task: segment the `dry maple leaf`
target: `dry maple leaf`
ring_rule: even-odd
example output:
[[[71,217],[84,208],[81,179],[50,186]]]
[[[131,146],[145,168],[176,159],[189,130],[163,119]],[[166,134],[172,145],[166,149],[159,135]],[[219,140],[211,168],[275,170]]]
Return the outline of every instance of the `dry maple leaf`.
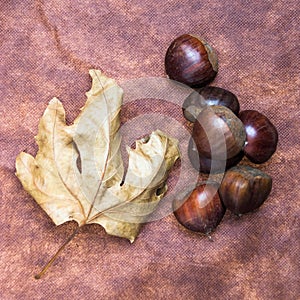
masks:
[[[79,224],[77,229],[56,254],[57,255],[74,236],[82,226],[86,224],[97,223],[104,227],[108,234],[126,238],[133,242],[138,234],[141,225],[154,210],[167,189],[166,182],[168,172],[179,156],[178,141],[157,130],[146,139],[136,141],[136,149],[127,148],[129,156],[128,169],[125,178],[120,148],[121,140],[119,132],[120,121],[119,117],[123,92],[114,80],[107,77],[97,70],[89,70],[92,78],[92,88],[87,94],[87,100],[79,115],[71,126],[67,126],[65,122],[65,111],[60,101],[55,98],[51,100],[40,121],[38,133],[36,139],[39,149],[35,158],[21,151],[16,160],[16,174],[25,189],[47,213],[56,225],[69,221],[74,220]],[[54,256],[37,278],[45,272],[56,256]]]

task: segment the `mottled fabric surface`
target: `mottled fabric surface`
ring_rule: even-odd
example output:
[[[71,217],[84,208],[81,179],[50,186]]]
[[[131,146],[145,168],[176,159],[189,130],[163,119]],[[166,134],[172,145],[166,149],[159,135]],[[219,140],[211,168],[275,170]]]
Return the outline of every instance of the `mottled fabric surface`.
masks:
[[[0,97],[1,104],[0,145],[1,210],[0,227],[0,299],[290,299],[300,299],[299,277],[299,171],[300,165],[299,122],[299,3],[295,0],[242,1],[198,0],[165,1],[119,0],[87,1],[71,0],[1,0],[0,7]],[[33,278],[77,226],[74,222],[55,227],[51,220],[24,190],[15,175],[15,158],[21,150],[35,155],[37,148],[33,137],[37,134],[38,121],[51,98],[57,96],[63,103],[67,112],[67,122],[72,122],[85,102],[85,93],[90,87],[89,68],[98,68],[121,83],[135,78],[148,77],[166,77],[164,70],[164,57],[167,47],[175,37],[184,33],[193,33],[206,39],[217,50],[220,66],[219,72],[213,84],[230,90],[238,96],[242,109],[256,109],[269,117],[279,130],[279,141],[277,153],[260,168],[273,177],[273,189],[269,198],[259,210],[237,218],[227,211],[221,224],[213,234],[214,242],[184,229],[171,214],[144,226],[137,240],[132,245],[126,240],[107,235],[99,225],[84,227],[40,281]],[[138,115],[149,112],[170,116],[185,128],[189,128],[182,115],[180,107],[159,101],[137,100],[124,107],[122,114],[123,124]],[[170,192],[176,185],[182,164],[178,162],[169,179]],[[165,127],[161,130],[172,133],[172,128]],[[144,123],[140,122],[139,130],[144,131]],[[182,150],[186,149],[186,143],[181,141]]]

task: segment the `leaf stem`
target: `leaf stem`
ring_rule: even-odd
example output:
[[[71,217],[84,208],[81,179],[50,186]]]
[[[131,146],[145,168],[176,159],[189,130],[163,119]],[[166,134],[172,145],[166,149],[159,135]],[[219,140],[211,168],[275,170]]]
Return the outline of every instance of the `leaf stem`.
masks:
[[[78,232],[80,228],[80,226],[78,226],[65,242],[58,250],[55,254],[48,262],[41,271],[41,272],[35,275],[34,278],[36,279],[40,279],[43,275],[49,268],[53,263],[59,255],[69,243],[71,241],[72,241],[75,236]]]

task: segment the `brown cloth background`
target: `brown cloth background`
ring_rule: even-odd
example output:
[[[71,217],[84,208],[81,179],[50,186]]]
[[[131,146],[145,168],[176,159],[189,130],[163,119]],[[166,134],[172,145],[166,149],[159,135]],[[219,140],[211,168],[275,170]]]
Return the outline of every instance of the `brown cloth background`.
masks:
[[[2,0],[0,4],[0,97],[1,105],[0,146],[1,209],[0,228],[1,232],[0,249],[0,299],[300,299],[299,276],[299,151],[299,2],[295,0],[244,1],[198,0],[150,1],[104,0],[100,1],[84,0]],[[268,116],[279,130],[279,149],[269,162],[260,167],[273,177],[274,185],[270,197],[258,211],[238,219],[228,212],[213,235],[213,243],[206,238],[189,232],[179,225],[172,214],[160,220],[145,225],[135,243],[130,245],[129,241],[107,235],[101,227],[95,225],[84,228],[60,256],[43,279],[37,281],[33,277],[70,234],[76,225],[71,223],[55,227],[49,218],[23,189],[14,174],[15,155],[25,150],[33,155],[37,150],[34,140],[39,119],[51,97],[58,96],[66,107],[68,122],[72,122],[85,102],[85,93],[90,87],[89,68],[100,68],[109,76],[119,81],[148,76],[164,77],[164,57],[167,47],[174,38],[182,33],[193,33],[203,37],[217,50],[221,69],[213,84],[229,89],[238,96],[242,109],[256,109]],[[171,112],[185,124],[180,109]],[[142,110],[143,102],[139,101],[132,110]],[[170,179],[171,185],[179,170],[178,166]],[[168,111],[168,105],[163,110]]]

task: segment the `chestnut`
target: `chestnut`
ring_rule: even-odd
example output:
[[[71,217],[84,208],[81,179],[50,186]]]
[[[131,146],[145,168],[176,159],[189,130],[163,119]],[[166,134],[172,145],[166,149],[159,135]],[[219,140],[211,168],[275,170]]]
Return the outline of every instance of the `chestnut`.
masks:
[[[216,76],[218,69],[218,60],[215,52],[208,43],[193,35],[189,34],[183,34],[175,39],[170,45],[167,50],[165,58],[165,69],[169,78],[180,82],[190,86],[202,86],[208,83]]]
[[[266,116],[254,110],[245,110],[240,112],[239,117],[243,123],[245,127],[246,135],[246,141],[244,149],[245,154],[249,159],[251,161],[257,164],[265,163],[273,154],[276,150],[277,145],[278,141],[278,133],[275,127]]]
[[[236,214],[243,214],[251,211],[259,207],[267,198],[271,191],[272,187],[272,178],[267,174],[258,169],[247,166],[237,166],[230,169],[226,172],[224,177],[219,188],[220,197],[226,207],[231,211]]]
[[[199,154],[196,146],[192,138],[191,137],[188,146],[188,156],[192,165],[197,171],[208,174],[211,173],[218,173],[223,172],[228,169],[236,165],[241,161],[244,156],[244,152],[240,151],[237,155],[225,161],[223,160],[213,160],[209,158],[199,156]]]
[[[236,96],[231,92],[225,89],[218,87],[210,86],[200,88],[195,88],[195,91],[190,94],[185,100],[182,106],[184,116],[188,120],[194,123],[197,117],[204,107],[209,106],[215,105],[219,105],[224,106],[230,109],[237,115],[239,112],[240,107],[239,102]]]
[[[220,160],[224,160],[232,158],[237,155],[242,149],[245,143],[246,135],[243,124],[239,118],[229,109],[223,106],[209,106],[204,108],[198,116],[193,128],[192,135],[198,150],[200,156]]]
[[[174,214],[179,223],[188,229],[193,231],[203,233],[208,235],[211,231],[215,229],[220,222],[224,215],[226,210],[220,199],[218,192],[217,185],[212,182],[202,182],[196,187],[191,191],[187,192],[183,199],[176,199],[173,203]]]

